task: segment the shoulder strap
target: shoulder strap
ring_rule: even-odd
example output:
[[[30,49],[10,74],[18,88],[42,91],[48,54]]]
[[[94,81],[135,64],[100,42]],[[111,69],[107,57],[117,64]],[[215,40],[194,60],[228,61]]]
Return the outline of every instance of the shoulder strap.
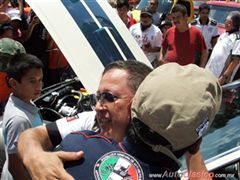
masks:
[[[210,25],[215,26],[217,25],[217,21],[213,19],[210,19]]]

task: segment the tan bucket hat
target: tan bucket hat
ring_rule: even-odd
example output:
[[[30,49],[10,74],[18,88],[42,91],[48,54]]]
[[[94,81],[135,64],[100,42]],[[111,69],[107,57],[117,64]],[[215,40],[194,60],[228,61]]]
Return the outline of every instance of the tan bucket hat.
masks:
[[[152,130],[160,135],[170,142],[171,148],[163,147],[161,144],[157,145],[153,145],[149,142],[144,142],[151,146],[153,150],[161,152],[176,160],[176,158],[172,152],[183,149],[193,144],[205,133],[212,123],[216,114],[219,110],[221,104],[222,92],[221,87],[215,77],[207,70],[194,65],[181,66],[175,63],[170,63],[161,66],[151,72],[141,84],[136,93],[133,100],[131,114],[133,118],[137,118]]]

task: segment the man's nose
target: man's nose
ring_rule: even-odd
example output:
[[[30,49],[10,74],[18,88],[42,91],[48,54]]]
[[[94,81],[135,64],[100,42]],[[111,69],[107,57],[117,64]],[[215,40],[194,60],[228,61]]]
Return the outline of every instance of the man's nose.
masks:
[[[99,101],[96,101],[95,110],[98,111],[105,109],[104,108],[104,104],[101,100],[97,100]]]

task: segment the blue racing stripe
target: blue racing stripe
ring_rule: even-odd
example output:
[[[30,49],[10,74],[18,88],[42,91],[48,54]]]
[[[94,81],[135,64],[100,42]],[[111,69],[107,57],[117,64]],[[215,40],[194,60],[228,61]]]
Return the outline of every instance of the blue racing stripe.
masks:
[[[107,28],[112,34],[119,46],[121,48],[127,59],[135,59],[135,58],[131,51],[114,26],[111,22],[108,17],[95,0],[91,0],[84,1],[89,7],[95,16],[98,20],[102,27],[103,28],[99,28],[97,24],[87,11],[80,0],[61,0],[63,4],[66,8],[90,44],[99,58],[103,64],[105,66],[111,62],[118,60],[122,60],[123,58],[106,32]]]
[[[98,17],[98,16],[103,17],[107,20],[107,22],[109,23],[105,24],[105,21],[100,21],[101,24],[104,28],[104,26],[111,27],[113,29],[112,34],[117,42],[118,42],[118,44],[121,48],[121,49],[124,53],[124,54],[127,58],[128,59],[135,59],[135,58],[125,41],[124,41],[115,27],[111,22],[109,18],[101,8],[98,3],[93,3],[93,1],[85,0],[86,4],[88,4],[88,6],[94,14]]]

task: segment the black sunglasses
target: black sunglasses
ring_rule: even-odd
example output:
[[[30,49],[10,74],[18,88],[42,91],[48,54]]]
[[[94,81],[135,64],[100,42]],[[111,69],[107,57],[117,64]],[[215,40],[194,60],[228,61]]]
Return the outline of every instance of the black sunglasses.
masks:
[[[108,92],[104,92],[102,93],[96,94],[96,97],[97,101],[104,102],[105,101],[110,102],[114,102],[117,98],[118,100],[118,97],[113,95],[114,94],[112,94]]]

